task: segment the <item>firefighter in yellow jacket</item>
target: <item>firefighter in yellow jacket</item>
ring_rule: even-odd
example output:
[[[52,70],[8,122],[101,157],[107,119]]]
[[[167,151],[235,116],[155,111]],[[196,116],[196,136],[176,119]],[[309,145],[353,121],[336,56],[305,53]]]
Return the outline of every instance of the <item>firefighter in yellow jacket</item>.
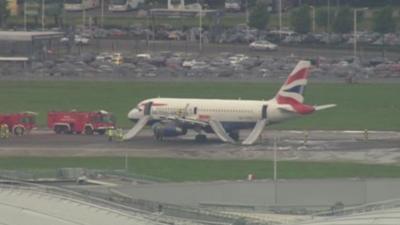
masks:
[[[108,141],[112,141],[113,139],[114,134],[114,130],[112,129],[107,129],[106,132],[106,134]]]
[[[9,138],[10,134],[9,129],[7,124],[2,124],[0,127],[0,138],[4,139]]]

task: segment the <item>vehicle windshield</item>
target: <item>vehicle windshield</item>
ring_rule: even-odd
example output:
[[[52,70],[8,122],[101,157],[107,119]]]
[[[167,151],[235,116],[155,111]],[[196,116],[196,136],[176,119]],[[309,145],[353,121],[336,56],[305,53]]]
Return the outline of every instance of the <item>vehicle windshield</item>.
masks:
[[[114,116],[110,115],[101,115],[95,119],[98,120],[95,122],[106,123],[114,123],[115,121],[115,120]]]
[[[22,117],[20,120],[21,123],[24,124],[34,124],[35,122],[35,118],[33,117]]]
[[[82,2],[82,0],[65,0],[65,3],[68,4],[81,4]]]
[[[111,0],[111,4],[116,5],[125,5],[127,1],[128,0]]]

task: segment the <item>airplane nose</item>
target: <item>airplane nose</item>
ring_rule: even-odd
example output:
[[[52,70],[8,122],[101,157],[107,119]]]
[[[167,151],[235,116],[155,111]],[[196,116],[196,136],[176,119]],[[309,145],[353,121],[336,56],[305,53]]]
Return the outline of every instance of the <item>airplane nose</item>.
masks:
[[[139,119],[140,115],[139,114],[139,110],[135,108],[133,109],[129,112],[127,116],[128,116],[128,119],[133,119],[131,120],[138,119]]]

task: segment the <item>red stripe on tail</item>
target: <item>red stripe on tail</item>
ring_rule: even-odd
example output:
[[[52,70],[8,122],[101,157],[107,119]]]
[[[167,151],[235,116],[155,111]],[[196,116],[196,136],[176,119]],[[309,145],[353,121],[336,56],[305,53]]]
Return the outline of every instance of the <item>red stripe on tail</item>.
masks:
[[[305,68],[301,69],[294,74],[288,77],[287,81],[286,81],[285,85],[287,85],[297,80],[302,79],[306,79],[308,76],[309,72],[309,68]]]
[[[302,114],[309,114],[315,111],[315,108],[312,106],[303,104],[294,99],[289,97],[285,97],[278,95],[277,98],[277,103],[280,104],[287,104],[293,107],[293,108],[297,113]]]

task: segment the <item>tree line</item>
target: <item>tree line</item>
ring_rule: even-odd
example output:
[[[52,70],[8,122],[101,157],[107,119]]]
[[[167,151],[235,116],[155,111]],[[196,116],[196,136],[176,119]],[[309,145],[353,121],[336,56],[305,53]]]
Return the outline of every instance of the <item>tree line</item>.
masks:
[[[346,6],[336,9],[331,8],[329,12],[327,7],[320,7],[315,10],[315,21],[317,26],[327,32],[344,33],[352,33],[354,20],[353,15],[354,12],[352,7]],[[397,22],[394,16],[394,11],[391,6],[387,6],[380,9],[376,9],[373,14],[372,23],[372,30],[381,34],[392,33],[396,31],[397,26]],[[311,32],[313,19],[312,16],[312,8],[306,4],[291,10],[289,22],[293,29],[298,33],[303,34]],[[251,11],[249,19],[249,26],[260,29],[268,29],[270,14],[267,10],[267,4],[263,1],[259,1]],[[358,21],[363,21],[365,12],[360,10],[361,11],[357,11],[357,17]]]

